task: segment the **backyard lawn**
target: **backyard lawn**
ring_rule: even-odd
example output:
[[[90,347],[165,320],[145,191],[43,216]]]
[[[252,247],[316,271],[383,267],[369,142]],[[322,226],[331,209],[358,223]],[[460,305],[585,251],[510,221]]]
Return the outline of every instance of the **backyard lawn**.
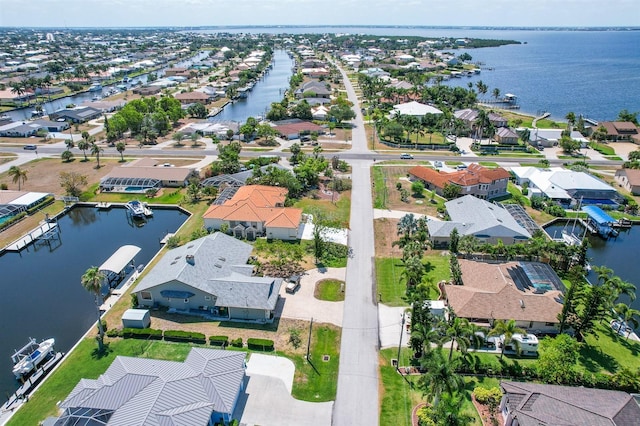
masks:
[[[401,260],[397,258],[376,258],[376,275],[377,291],[384,304],[390,306],[407,306],[405,298],[406,290],[406,286],[402,277],[402,272],[404,268]],[[449,257],[438,254],[434,254],[423,257],[423,261],[426,273],[421,282],[428,284],[430,291],[429,295],[430,299],[434,300],[438,298],[437,283],[443,280],[448,280],[450,276],[449,261]]]

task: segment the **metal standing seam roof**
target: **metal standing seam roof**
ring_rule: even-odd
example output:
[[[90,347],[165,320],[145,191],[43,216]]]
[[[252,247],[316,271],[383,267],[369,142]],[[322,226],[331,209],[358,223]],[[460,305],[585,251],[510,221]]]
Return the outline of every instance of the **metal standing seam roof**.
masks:
[[[582,209],[585,212],[594,220],[600,225],[607,224],[615,223],[617,221],[610,216],[600,208],[596,206],[583,206]]]
[[[120,273],[134,258],[140,251],[142,249],[140,247],[133,245],[124,245],[119,248],[116,252],[99,267],[99,271],[108,271],[116,273]]]

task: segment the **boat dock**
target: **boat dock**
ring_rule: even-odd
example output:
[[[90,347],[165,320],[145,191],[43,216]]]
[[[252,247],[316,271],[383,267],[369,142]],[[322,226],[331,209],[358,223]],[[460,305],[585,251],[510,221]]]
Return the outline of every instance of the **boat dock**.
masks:
[[[112,207],[112,203],[104,202],[99,202],[96,204],[96,208],[102,210],[107,210],[111,208]]]
[[[57,223],[45,221],[40,224],[41,225],[19,239],[11,243],[4,248],[5,251],[19,252],[20,251],[29,245],[39,240],[43,240],[45,241],[57,238],[60,231]]]
[[[0,418],[3,418],[7,412],[11,412],[23,403],[27,401],[32,392],[35,388],[42,380],[63,358],[64,354],[60,352],[56,352],[53,357],[39,367],[33,374],[28,377],[13,395],[9,396],[7,401],[0,408]]]

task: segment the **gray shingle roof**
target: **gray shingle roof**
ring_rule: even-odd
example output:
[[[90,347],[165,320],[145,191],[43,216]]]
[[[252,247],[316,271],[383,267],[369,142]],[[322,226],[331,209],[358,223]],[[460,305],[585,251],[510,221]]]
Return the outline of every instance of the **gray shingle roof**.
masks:
[[[155,287],[171,281],[177,281],[215,296],[217,306],[236,307],[273,310],[275,307],[282,280],[278,278],[252,276],[252,266],[246,264],[253,247],[250,245],[223,233],[218,232],[193,241],[167,252],[148,274],[143,278],[134,291],[137,292]],[[188,256],[193,256],[193,260],[188,260]]]
[[[193,348],[184,363],[180,362],[124,357],[118,356],[105,373],[96,380],[82,379],[66,399],[59,406],[66,410],[60,421],[71,418],[73,413],[81,409],[96,412],[113,411],[109,419],[109,425],[206,425],[213,411],[231,414],[245,376],[245,353],[199,348]]]

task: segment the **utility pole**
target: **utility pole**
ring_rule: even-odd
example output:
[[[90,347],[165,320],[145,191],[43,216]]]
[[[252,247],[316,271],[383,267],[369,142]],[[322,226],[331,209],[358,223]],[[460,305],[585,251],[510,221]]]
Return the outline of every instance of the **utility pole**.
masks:
[[[405,312],[403,312],[402,317],[400,335],[399,343],[398,348],[397,362],[396,366],[396,370],[399,372],[400,359],[402,343],[402,337],[404,332],[405,320]]]

